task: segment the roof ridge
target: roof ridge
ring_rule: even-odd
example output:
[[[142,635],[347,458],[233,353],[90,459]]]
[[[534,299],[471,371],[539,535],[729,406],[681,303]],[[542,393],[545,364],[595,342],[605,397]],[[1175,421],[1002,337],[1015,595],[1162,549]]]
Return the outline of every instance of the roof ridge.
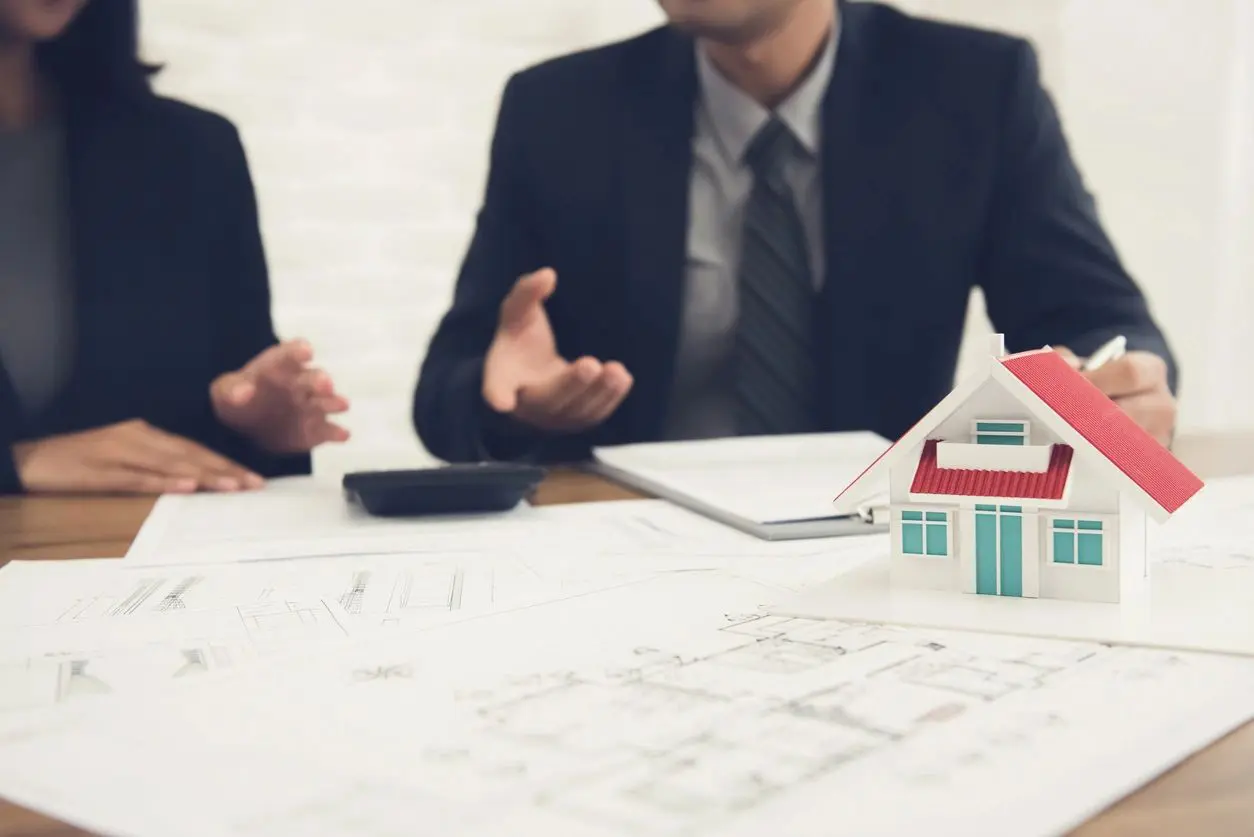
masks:
[[[997,359],[1000,362],[1004,363],[1010,360],[1051,352],[1057,352],[1054,348],[1048,345],[1041,348],[1028,350],[1006,355]]]

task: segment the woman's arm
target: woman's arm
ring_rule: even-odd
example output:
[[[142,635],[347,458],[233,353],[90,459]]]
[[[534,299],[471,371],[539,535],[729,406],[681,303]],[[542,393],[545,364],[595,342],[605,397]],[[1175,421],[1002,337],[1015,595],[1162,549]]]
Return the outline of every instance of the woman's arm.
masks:
[[[210,261],[211,303],[208,315],[211,319],[213,377],[239,370],[278,341],[273,327],[268,272],[261,235],[255,191],[243,145],[235,127],[225,119],[210,115],[204,124],[203,161],[196,161],[208,207],[208,250]],[[262,475],[268,477],[310,473],[312,465],[309,453],[278,455],[267,452],[248,437],[223,425],[215,412],[206,381],[186,428],[174,428]]]

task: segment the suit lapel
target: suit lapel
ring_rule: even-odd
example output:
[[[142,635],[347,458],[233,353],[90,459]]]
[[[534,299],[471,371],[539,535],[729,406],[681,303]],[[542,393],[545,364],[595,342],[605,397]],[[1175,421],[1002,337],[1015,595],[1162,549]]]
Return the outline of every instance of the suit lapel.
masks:
[[[692,40],[668,29],[657,32],[659,55],[631,55],[630,76],[624,78],[627,106],[621,110],[621,137],[627,296],[626,322],[629,339],[624,347],[626,362],[636,381],[624,407],[633,435],[647,439],[657,438],[662,431],[670,395],[683,301],[696,78]]]
[[[887,103],[882,100],[873,63],[870,24],[866,5],[840,1],[840,41],[823,112],[822,175],[823,179],[826,274],[820,309],[823,322],[825,378],[830,384],[821,397],[825,428],[842,429],[864,427],[871,418],[871,404],[867,396],[877,359],[864,356],[870,334],[884,319],[880,310],[887,302],[877,291],[866,255],[884,227],[886,200],[885,178],[892,175],[880,150],[887,147],[881,128]]]

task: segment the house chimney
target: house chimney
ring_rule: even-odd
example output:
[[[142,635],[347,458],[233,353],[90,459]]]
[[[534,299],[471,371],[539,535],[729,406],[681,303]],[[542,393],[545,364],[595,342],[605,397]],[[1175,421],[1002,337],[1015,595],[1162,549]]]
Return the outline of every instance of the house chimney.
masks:
[[[996,359],[1000,359],[1006,355],[1004,339],[1004,335],[997,333],[989,336],[989,351],[991,356]]]

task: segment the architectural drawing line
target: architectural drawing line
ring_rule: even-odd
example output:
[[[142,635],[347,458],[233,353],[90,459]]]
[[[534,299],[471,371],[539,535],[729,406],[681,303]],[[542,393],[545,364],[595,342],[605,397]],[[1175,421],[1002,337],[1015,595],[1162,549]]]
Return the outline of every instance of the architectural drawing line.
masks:
[[[372,571],[364,570],[354,573],[350,589],[340,597],[340,603],[348,613],[355,615],[361,614],[363,601],[367,587],[372,576]]]
[[[186,603],[183,597],[189,590],[203,579],[197,575],[182,580],[173,588],[169,591],[159,604],[157,608],[158,611],[179,610],[186,609]]]

